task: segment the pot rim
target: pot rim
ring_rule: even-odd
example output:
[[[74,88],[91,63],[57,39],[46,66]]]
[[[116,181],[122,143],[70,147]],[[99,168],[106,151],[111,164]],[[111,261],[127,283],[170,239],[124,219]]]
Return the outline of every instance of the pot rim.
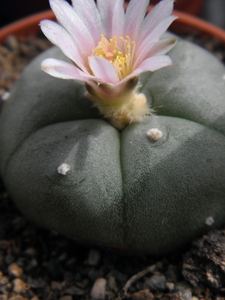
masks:
[[[21,19],[14,22],[1,28],[0,29],[0,45],[7,36],[13,34],[17,36],[25,36],[29,34],[34,34],[38,33],[39,29],[39,22],[44,19],[48,19],[55,20],[55,16],[51,10],[45,10],[47,11],[40,12]],[[210,23],[200,19],[199,18],[186,13],[175,10],[174,9],[173,14],[179,17],[171,26],[172,30],[176,31],[181,32],[183,31],[182,27],[193,28],[198,30],[207,35],[215,37],[225,44],[225,30],[222,29]],[[153,7],[150,5],[148,11]],[[28,26],[29,23],[29,28]]]

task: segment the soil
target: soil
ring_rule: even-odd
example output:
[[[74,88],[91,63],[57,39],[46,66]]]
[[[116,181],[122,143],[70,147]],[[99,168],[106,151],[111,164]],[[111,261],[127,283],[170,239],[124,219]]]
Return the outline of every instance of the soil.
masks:
[[[225,300],[225,230],[216,230],[196,240],[187,248],[167,256],[159,257],[152,257],[147,255],[137,256],[126,256],[107,250],[91,246],[78,244],[54,232],[42,229],[26,220],[20,213],[14,205],[7,193],[2,182],[0,180],[0,300],[53,299],[67,300],[78,299],[115,299],[120,300],[124,299],[141,300],[176,299],[189,300],[208,299]],[[1,102],[6,101],[10,94],[10,87],[17,78],[24,67],[33,57],[51,45],[44,37],[29,37],[25,39],[19,39],[10,35],[0,47],[0,96]],[[218,41],[193,33],[184,37],[198,43],[214,53],[220,59],[225,62],[224,46]]]

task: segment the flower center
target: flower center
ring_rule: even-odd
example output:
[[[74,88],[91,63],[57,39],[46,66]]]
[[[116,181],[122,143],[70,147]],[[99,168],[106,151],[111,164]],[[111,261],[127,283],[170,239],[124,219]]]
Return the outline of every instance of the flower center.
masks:
[[[92,50],[93,54],[101,57],[105,58],[111,62],[120,80],[125,77],[132,72],[134,54],[135,46],[135,41],[131,40],[129,36],[127,34],[125,38],[121,36],[114,36],[108,40],[103,34],[101,34],[101,38],[96,48]]]

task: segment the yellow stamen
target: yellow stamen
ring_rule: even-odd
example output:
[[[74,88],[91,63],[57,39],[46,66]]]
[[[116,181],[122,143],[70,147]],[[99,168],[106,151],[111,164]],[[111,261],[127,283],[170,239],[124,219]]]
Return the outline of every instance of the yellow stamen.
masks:
[[[126,34],[125,38],[121,36],[114,36],[108,40],[102,33],[100,36],[100,40],[97,47],[96,48],[92,50],[93,54],[93,55],[100,56],[105,58],[111,62],[120,80],[127,76],[128,75],[132,72],[133,64],[135,49],[135,41],[131,41],[130,37]]]

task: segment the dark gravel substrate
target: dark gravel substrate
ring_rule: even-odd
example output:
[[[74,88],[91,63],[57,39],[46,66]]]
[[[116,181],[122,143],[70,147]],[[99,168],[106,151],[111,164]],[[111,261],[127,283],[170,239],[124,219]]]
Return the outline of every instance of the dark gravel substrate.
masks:
[[[99,299],[125,299],[129,298],[134,300],[167,299],[180,299],[189,300],[208,299],[225,300],[225,230],[215,231],[193,242],[190,248],[165,257],[133,256],[126,256],[101,249],[78,244],[54,232],[41,229],[26,220],[15,207],[0,180],[0,300],[51,299],[69,300],[74,299],[90,299],[98,295]],[[1,102],[7,100],[12,83],[17,79],[24,66],[35,56],[49,46],[49,42],[41,37],[30,37],[25,40],[19,40],[11,35],[0,48],[0,92]],[[217,41],[194,35],[189,35],[184,37],[196,42],[216,54],[225,63],[224,47]]]

